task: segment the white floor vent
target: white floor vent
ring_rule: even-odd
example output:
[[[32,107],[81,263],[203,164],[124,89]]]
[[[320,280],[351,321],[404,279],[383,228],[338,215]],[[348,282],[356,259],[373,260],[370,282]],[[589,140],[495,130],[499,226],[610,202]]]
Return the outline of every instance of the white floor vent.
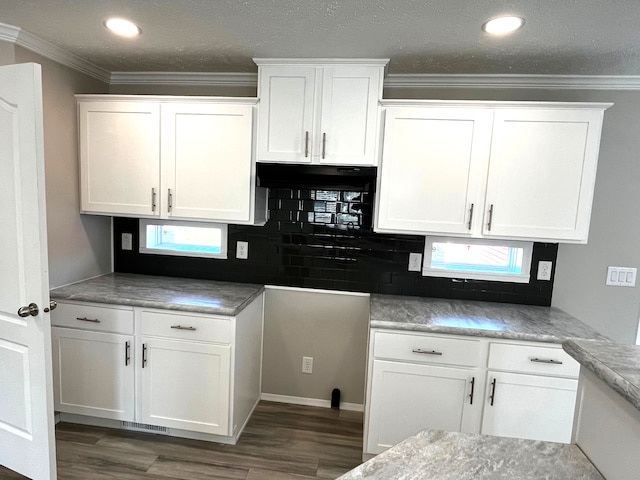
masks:
[[[169,435],[169,429],[166,427],[145,424],[127,421],[122,421],[121,424],[123,429],[129,430],[133,430],[143,432],[162,434]]]

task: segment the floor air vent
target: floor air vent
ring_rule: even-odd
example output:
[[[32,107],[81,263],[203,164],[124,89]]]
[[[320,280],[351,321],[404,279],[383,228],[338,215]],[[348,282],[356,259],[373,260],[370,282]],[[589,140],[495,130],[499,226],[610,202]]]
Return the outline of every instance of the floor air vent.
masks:
[[[126,421],[122,421],[122,428],[128,430],[132,430],[151,433],[165,434],[169,435],[169,429],[165,427]]]

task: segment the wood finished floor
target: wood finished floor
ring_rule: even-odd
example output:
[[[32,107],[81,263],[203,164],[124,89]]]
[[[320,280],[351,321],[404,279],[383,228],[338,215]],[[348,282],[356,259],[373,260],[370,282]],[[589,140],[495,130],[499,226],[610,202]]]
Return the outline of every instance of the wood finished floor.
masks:
[[[58,480],[165,480],[170,479],[193,480],[281,480],[334,479],[361,463],[362,447],[362,413],[268,402],[260,402],[236,446],[113,429],[64,423],[58,424],[56,433]],[[0,480],[10,480],[26,478],[0,467]]]

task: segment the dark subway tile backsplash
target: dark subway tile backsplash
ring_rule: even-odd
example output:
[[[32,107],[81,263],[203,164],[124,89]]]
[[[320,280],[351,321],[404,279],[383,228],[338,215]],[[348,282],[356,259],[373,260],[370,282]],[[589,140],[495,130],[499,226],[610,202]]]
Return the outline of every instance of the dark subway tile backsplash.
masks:
[[[372,229],[373,196],[370,192],[302,189],[272,189],[269,193],[269,220],[265,226],[228,225],[229,258],[227,260],[142,254],[138,252],[138,219],[114,218],[115,272],[122,272],[183,277],[350,291],[478,300],[549,306],[551,302],[553,282],[535,280],[538,260],[556,261],[557,244],[534,243],[530,283],[526,284],[422,276],[420,272],[407,272],[409,252],[424,252],[424,237],[416,235],[375,234]],[[249,241],[248,260],[235,259],[236,241]],[[132,252],[119,249],[121,233],[133,233],[134,239]]]

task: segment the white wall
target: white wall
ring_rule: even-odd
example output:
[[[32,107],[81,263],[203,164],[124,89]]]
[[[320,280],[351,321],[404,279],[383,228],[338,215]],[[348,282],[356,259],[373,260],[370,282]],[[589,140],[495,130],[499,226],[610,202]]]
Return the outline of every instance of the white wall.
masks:
[[[15,63],[15,49],[14,44],[7,42],[0,41],[0,65],[7,65]]]
[[[640,267],[640,91],[509,89],[389,89],[385,90],[385,98],[455,99],[612,102],[616,104],[605,112],[589,240],[587,245],[560,244],[556,269],[552,304],[578,318],[612,339],[624,343],[635,343],[640,311],[640,285],[634,288],[605,286],[606,269],[608,265]]]
[[[43,90],[44,132],[48,244],[50,283],[52,288],[105,273],[111,272],[111,218],[79,214],[79,187],[77,126],[75,93],[95,93],[108,91],[108,85],[36,54],[21,47],[15,46],[15,63],[35,62],[42,65]]]

